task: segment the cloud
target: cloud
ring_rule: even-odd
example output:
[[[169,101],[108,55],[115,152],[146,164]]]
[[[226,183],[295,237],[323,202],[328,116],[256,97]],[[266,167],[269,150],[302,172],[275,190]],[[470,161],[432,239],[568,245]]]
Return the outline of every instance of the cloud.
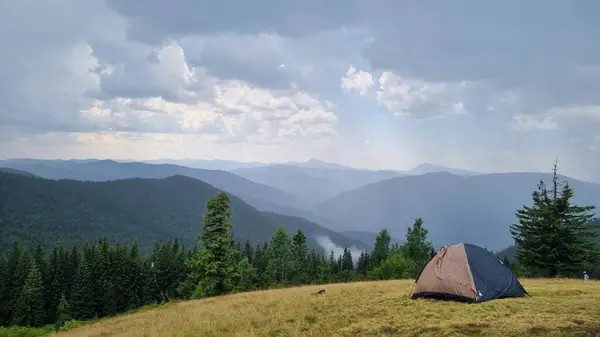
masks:
[[[340,246],[335,243],[327,236],[317,236],[315,238],[317,242],[324,250],[326,256],[330,256],[329,255],[332,250],[336,259],[341,256],[343,256],[344,250],[345,247]],[[362,250],[354,246],[350,247],[346,247],[351,251],[353,262],[356,264]]]
[[[358,71],[355,67],[351,65],[345,75],[341,80],[341,86],[343,89],[350,90],[355,89],[359,92],[361,96],[365,96],[369,92],[373,86],[375,82],[372,75],[368,72],[362,71]]]
[[[222,33],[270,34],[289,39],[298,39],[344,29],[361,29],[369,35],[368,43],[360,45],[363,56],[374,70],[387,71],[402,77],[433,83],[485,82],[496,90],[514,89],[522,98],[522,111],[526,113],[574,104],[591,105],[599,102],[600,77],[593,75],[599,71],[600,45],[595,41],[599,26],[593,14],[600,9],[600,5],[592,0],[573,4],[555,0],[522,2],[515,0],[492,3],[459,1],[459,3],[378,0],[326,1],[310,1],[260,2],[231,0],[214,3],[201,3],[187,0],[169,8],[170,15],[164,15],[165,9],[161,2],[123,1],[109,0],[109,5],[119,13],[130,18],[129,38],[145,41],[164,41],[173,37]]]
[[[512,0],[496,3],[459,1],[459,3],[377,0],[287,1],[252,1],[230,0],[207,2],[184,0],[167,6],[163,1],[65,0],[59,5],[26,0],[3,2],[0,6],[0,41],[6,48],[0,56],[4,76],[0,77],[0,156],[47,155],[49,151],[44,142],[55,144],[54,156],[154,156],[212,157],[268,161],[305,160],[313,157],[362,167],[406,169],[425,161],[482,171],[545,167],[558,153],[571,156],[573,174],[600,179],[598,162],[587,158],[598,131],[600,98],[600,44],[595,41],[600,27],[594,14],[600,6],[592,0],[570,4],[554,0],[526,2]],[[515,154],[506,160],[493,160],[504,150]],[[102,144],[122,144],[131,154]]]
[[[390,72],[383,72],[376,81],[370,72],[358,71],[352,64],[341,81],[341,87],[347,91],[356,90],[362,96],[370,95],[395,115],[416,118],[424,118],[437,117],[445,115],[460,115],[468,113],[461,99],[465,99],[467,83],[429,83],[415,79],[407,79]]]
[[[272,32],[284,37],[299,38],[327,30],[336,30],[342,26],[352,24],[360,18],[364,2],[359,0],[333,0],[324,2],[316,0],[300,0],[278,1],[272,0],[252,1],[227,0],[216,2],[201,2],[190,0],[179,1],[176,7],[158,0],[144,1],[136,0],[132,1],[107,0],[108,5],[121,14],[130,17],[132,22],[127,34],[130,38],[145,42],[156,43],[174,37],[223,33],[248,33],[255,34],[265,32]]]
[[[517,114],[513,118],[512,128],[517,131],[545,130],[554,130],[558,128],[557,122],[550,116],[533,116],[529,115]]]
[[[272,72],[291,73],[290,68],[283,66],[279,49],[280,39],[276,36],[220,35],[198,39],[204,43],[196,55],[193,48],[186,52],[182,46],[186,41],[167,39],[158,44],[127,40],[127,28],[135,24],[104,6],[103,1],[88,0],[80,2],[69,2],[70,10],[62,11],[53,7],[37,7],[24,2],[6,4],[1,16],[2,41],[17,47],[0,56],[0,63],[9,65],[0,83],[0,113],[0,122],[5,133],[20,134],[89,133],[118,132],[147,134],[197,134],[202,138],[225,142],[236,139],[265,145],[282,143],[282,139],[293,142],[302,139],[307,140],[338,137],[334,127],[337,117],[328,102],[317,99],[313,93],[285,85],[292,77],[285,78]],[[31,25],[21,28],[24,22],[36,22],[49,25],[48,29]],[[20,37],[8,33],[20,31]],[[199,56],[200,62],[191,62]]]
[[[267,89],[291,89],[294,81],[298,80],[300,75],[298,71],[290,68],[284,64],[285,60],[283,48],[283,39],[276,35],[266,34],[251,35],[230,34],[226,35],[219,35],[204,39],[202,50],[199,55],[196,64],[207,68],[207,73],[220,79],[239,80]]]

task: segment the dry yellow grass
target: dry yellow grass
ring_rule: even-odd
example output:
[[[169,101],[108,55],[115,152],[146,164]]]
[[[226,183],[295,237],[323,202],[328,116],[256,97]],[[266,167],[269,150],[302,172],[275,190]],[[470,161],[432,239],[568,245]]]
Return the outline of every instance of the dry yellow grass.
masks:
[[[486,336],[600,336],[600,282],[576,280],[522,280],[523,284],[533,297],[497,300],[478,304],[468,304],[430,300],[410,300],[408,297],[413,281],[386,281],[314,286],[237,294],[202,300],[177,303],[149,311],[116,317],[70,331],[59,333],[55,337],[112,336],[134,337],[141,336],[219,336],[398,336],[463,336],[467,335]],[[327,294],[320,297],[309,294],[325,287]]]

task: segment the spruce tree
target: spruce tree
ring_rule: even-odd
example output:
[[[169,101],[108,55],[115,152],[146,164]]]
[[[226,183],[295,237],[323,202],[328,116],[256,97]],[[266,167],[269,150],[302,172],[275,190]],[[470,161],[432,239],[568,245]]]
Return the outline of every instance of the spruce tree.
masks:
[[[20,291],[18,299],[13,308],[13,316],[11,324],[16,325],[36,327],[42,325],[44,318],[44,293],[42,276],[35,263],[32,263],[27,275],[26,279]]]
[[[246,240],[245,243],[243,253],[243,257],[245,257],[247,258],[249,263],[251,264],[255,263],[253,262],[254,258],[254,254],[253,249],[249,240]]]
[[[313,249],[312,249],[309,254],[308,260],[309,268],[307,272],[308,281],[306,282],[310,283],[315,284],[313,283],[318,283],[320,275],[320,261],[322,257],[318,252]]]
[[[353,271],[354,269],[354,263],[352,257],[351,251],[348,247],[344,248],[344,252],[342,258],[342,264],[341,269],[344,270],[349,271]]]
[[[215,198],[208,201],[206,207],[206,211],[204,215],[203,229],[199,237],[200,248],[199,259],[203,274],[197,288],[196,294],[200,296],[212,296],[225,294],[231,291],[234,285],[235,273],[236,269],[235,260],[236,253],[235,248],[235,241],[231,232],[232,226],[229,221],[230,215],[230,199],[226,193],[220,192]]]
[[[19,319],[15,319],[15,314],[21,298],[22,289],[28,276],[28,273],[31,267],[31,259],[27,251],[23,249],[23,248],[19,242],[15,242],[8,257],[6,270],[8,275],[7,286],[7,301],[3,303],[0,307],[4,309],[3,312],[4,316],[3,321],[9,323]]]
[[[55,325],[55,330],[57,331],[68,321],[72,320],[71,312],[70,307],[64,294],[62,294],[57,308],[56,315],[57,319]]]
[[[266,250],[259,244],[257,244],[254,250],[254,253],[252,261],[253,266],[256,268],[257,276],[257,282],[259,283],[259,287],[264,288],[268,283],[266,279],[266,267],[267,263],[265,254]]]
[[[94,271],[96,268],[96,253],[95,246],[86,243],[80,263],[80,265],[74,276],[74,286],[70,296],[70,301],[73,318],[80,320],[86,320],[95,317],[97,314],[98,300],[95,283],[98,281],[95,276]]]
[[[378,266],[389,256],[390,252],[390,247],[391,237],[389,231],[386,229],[382,229],[378,234],[376,238],[374,248],[371,254],[371,266],[374,268]]]
[[[357,266],[357,271],[359,275],[363,276],[367,275],[368,271],[370,270],[369,265],[369,257],[370,257],[369,253],[365,251],[361,251],[361,253],[358,259]]]
[[[330,266],[327,259],[324,255],[319,254],[318,263],[318,267],[317,278],[316,283],[321,284],[323,284],[329,282],[330,274]]]
[[[127,268],[127,283],[125,287],[126,295],[125,297],[126,301],[126,310],[132,309],[142,305],[143,301],[143,291],[144,287],[142,270],[139,249],[139,245],[137,241],[135,241],[130,250]]]
[[[558,275],[569,276],[579,273],[598,262],[599,254],[597,243],[593,240],[598,236],[598,230],[600,226],[590,224],[593,217],[594,206],[579,206],[570,202],[575,193],[568,183],[559,182],[557,171],[557,163],[555,163],[552,184],[552,188],[548,189],[543,181],[538,184],[536,190],[532,194],[532,206],[525,205],[516,212],[518,223],[511,225],[510,231],[514,239],[517,250],[517,259],[520,265],[535,274],[547,275],[553,277]]]
[[[268,259],[266,270],[270,280],[275,285],[280,285],[287,284],[290,280],[293,265],[292,256],[292,248],[291,241],[284,227],[281,226],[273,233],[269,241],[266,255]]]
[[[301,230],[298,230],[292,239],[293,271],[293,284],[299,284],[308,283],[309,264],[308,257],[307,237],[305,235]]]
[[[337,281],[339,272],[339,267],[337,259],[335,258],[335,254],[333,250],[330,251],[328,263],[329,267],[329,282],[333,282]]]

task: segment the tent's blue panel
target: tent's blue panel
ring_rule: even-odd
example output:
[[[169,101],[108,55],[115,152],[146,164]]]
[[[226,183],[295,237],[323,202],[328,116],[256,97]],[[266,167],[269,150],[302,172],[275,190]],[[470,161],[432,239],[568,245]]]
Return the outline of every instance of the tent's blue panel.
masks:
[[[506,266],[494,255],[483,248],[472,244],[464,244],[464,248],[476,288],[478,292],[478,297],[474,302],[482,302],[500,298],[513,297],[521,297],[527,295],[526,291],[511,270]]]

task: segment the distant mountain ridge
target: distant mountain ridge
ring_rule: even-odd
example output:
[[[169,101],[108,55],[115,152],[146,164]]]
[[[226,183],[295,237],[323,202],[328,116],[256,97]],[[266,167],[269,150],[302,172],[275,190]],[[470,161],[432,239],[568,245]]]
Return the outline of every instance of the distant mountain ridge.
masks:
[[[176,175],[182,175],[201,180],[216,187],[224,190],[246,200],[252,204],[252,200],[268,202],[273,205],[278,205],[286,207],[302,207],[302,201],[297,197],[270,186],[258,183],[236,175],[227,171],[198,169],[170,164],[150,164],[138,162],[119,162],[111,160],[46,160],[21,159],[17,160],[8,160],[0,161],[0,166],[23,171],[42,177],[52,179],[71,179],[87,181],[105,181],[132,178],[164,178]]]
[[[336,223],[344,225],[332,229],[341,232],[369,229],[375,231],[387,227],[393,236],[402,237],[416,217],[422,217],[431,241],[441,244],[468,242],[493,249],[502,249],[513,243],[508,227],[516,221],[515,211],[523,205],[531,205],[531,194],[540,180],[548,181],[552,178],[550,174],[526,173],[504,173],[475,175],[466,177],[447,173],[431,173],[418,176],[407,176],[388,179],[374,183],[343,193],[316,206],[313,212],[322,217],[335,219]],[[564,177],[575,190],[574,202],[600,207],[600,185]]]
[[[57,240],[72,244],[86,240],[93,241],[106,234],[110,240],[121,242],[140,241],[140,247],[147,251],[157,241],[177,239],[187,245],[195,245],[207,199],[215,197],[219,190],[202,181],[180,175],[157,179],[134,178],[101,182],[87,182],[72,180],[54,180],[0,172],[0,248],[7,249],[15,239],[30,245],[36,243],[51,245]],[[316,239],[326,237],[340,247],[351,246],[369,249],[361,241],[350,238],[302,218],[260,212],[234,195],[230,195],[231,201],[231,219],[236,237],[241,240],[249,239],[254,243],[264,243],[279,226],[285,226],[291,236],[297,229],[302,229],[309,238],[309,246],[325,251]]]
[[[236,169],[231,172],[252,181],[271,186],[299,197],[307,204],[314,204],[335,196],[342,192],[375,182],[399,176],[402,174],[392,171],[375,171],[348,169],[326,168],[310,168],[288,165],[278,164],[262,167]]]
[[[231,170],[235,174],[256,182],[274,187],[278,189],[298,196],[308,204],[312,205],[322,202],[339,194],[373,183],[387,179],[409,175],[419,175],[428,173],[447,172],[467,176],[478,174],[467,170],[448,168],[425,163],[407,171],[387,170],[375,170],[359,169],[337,164],[323,162],[315,159],[304,162],[293,162],[256,167],[242,168]]]
[[[467,176],[479,174],[482,174],[462,169],[454,168],[450,168],[442,166],[430,164],[431,163],[423,163],[412,169],[405,171],[400,171],[406,174],[413,175],[420,175],[424,174],[433,173],[445,172],[463,176]]]
[[[194,168],[214,170],[218,170],[229,171],[240,168],[245,168],[266,166],[268,164],[252,161],[254,162],[243,162],[227,160],[220,160],[216,159],[212,160],[200,159],[157,159],[155,160],[143,160],[139,162],[150,164],[169,164]],[[132,160],[128,160],[128,162],[134,162],[133,158]]]

